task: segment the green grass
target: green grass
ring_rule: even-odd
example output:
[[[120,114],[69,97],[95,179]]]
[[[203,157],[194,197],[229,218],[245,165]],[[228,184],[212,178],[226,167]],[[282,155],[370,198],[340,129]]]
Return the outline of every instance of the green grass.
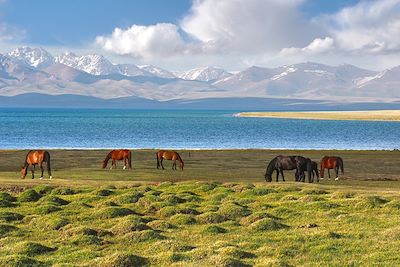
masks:
[[[0,220],[0,266],[326,266],[374,266],[378,265],[395,266],[400,265],[400,257],[397,252],[400,244],[400,197],[398,193],[400,168],[397,163],[400,153],[395,151],[289,151],[244,150],[240,151],[191,151],[191,157],[186,159],[185,171],[156,170],[153,157],[154,151],[144,151],[134,152],[134,171],[99,170],[99,163],[106,151],[53,151],[54,180],[21,180],[18,176],[18,163],[25,153],[6,151],[0,152]],[[287,183],[266,183],[263,179],[265,162],[277,154],[301,154],[316,159],[326,154],[344,157],[346,174],[337,182],[325,179],[320,184],[294,183],[292,172],[287,172]],[[188,156],[188,151],[183,151],[182,156]]]

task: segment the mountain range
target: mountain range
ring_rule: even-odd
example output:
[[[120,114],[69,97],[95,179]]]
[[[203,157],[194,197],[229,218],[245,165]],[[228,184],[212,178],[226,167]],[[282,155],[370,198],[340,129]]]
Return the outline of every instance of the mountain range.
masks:
[[[400,66],[381,71],[373,71],[346,64],[337,66],[330,66],[313,62],[309,62],[273,68],[267,68],[254,66],[238,72],[233,73],[217,67],[201,67],[182,72],[174,72],[150,65],[139,66],[132,64],[115,64],[100,54],[78,55],[68,52],[58,55],[54,55],[41,48],[33,48],[24,46],[16,49],[6,54],[0,54],[0,86],[1,106],[8,97],[15,99],[23,95],[49,95],[53,96],[72,95],[76,98],[80,96],[106,100],[119,99],[141,99],[163,103],[186,103],[209,99],[218,99],[222,106],[228,106],[232,99],[285,99],[284,103],[315,101],[322,103],[395,103],[400,102]],[[223,105],[224,100],[229,101]]]

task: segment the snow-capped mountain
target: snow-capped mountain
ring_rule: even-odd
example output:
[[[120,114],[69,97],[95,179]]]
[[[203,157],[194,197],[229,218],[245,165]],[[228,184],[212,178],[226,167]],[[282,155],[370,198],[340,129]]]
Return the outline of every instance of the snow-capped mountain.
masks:
[[[232,76],[232,74],[220,68],[214,67],[204,67],[200,68],[196,68],[179,74],[178,77],[185,80],[195,80],[209,82],[215,81],[227,78],[231,76]]]
[[[117,65],[119,70],[119,74],[127,76],[132,76],[130,77],[137,76],[153,76],[153,74],[141,69],[137,66],[132,64],[120,64],[118,65]]]
[[[54,63],[54,58],[50,53],[45,50],[41,48],[31,48],[26,46],[22,46],[24,47],[17,48],[7,54],[9,57],[25,65],[37,68],[43,68],[48,66]]]
[[[55,58],[55,62],[60,63],[79,70],[95,75],[105,75],[119,73],[119,69],[118,66],[113,64],[103,56],[97,54],[93,54],[78,56],[73,53],[66,52],[61,55]]]
[[[400,66],[380,72],[363,69],[350,65],[330,66],[318,63],[308,62],[274,68],[267,68],[254,66],[233,74],[219,68],[213,67],[198,68],[177,74],[167,70],[150,65],[138,66],[131,64],[113,64],[103,56],[95,54],[85,55],[76,55],[72,53],[65,53],[55,57],[45,50],[40,48],[21,47],[5,55],[0,55],[0,95],[9,96],[27,93],[37,93],[54,95],[73,94],[103,98],[107,99],[125,97],[137,97],[163,101],[175,99],[184,99],[190,101],[205,98],[249,97],[258,98],[276,98],[331,101],[400,101]]]
[[[141,66],[137,66],[142,70],[145,71],[155,76],[162,78],[167,78],[172,79],[177,77],[171,72],[161,68],[151,65],[139,65]]]

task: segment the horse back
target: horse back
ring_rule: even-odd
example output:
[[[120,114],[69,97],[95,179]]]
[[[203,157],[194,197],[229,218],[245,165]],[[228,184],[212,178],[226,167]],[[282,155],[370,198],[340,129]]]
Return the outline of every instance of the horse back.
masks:
[[[338,162],[338,158],[337,157],[325,156],[321,161],[321,167],[324,168],[332,169],[336,167]]]
[[[33,150],[29,152],[28,153],[26,158],[26,162],[31,165],[32,164],[38,164],[42,163],[45,159],[45,155],[46,151],[42,150]]]

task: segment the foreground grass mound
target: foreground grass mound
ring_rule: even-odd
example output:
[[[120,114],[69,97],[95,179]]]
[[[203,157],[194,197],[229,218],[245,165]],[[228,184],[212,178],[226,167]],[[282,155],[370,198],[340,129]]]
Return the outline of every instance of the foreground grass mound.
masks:
[[[34,190],[32,189],[27,189],[18,196],[18,201],[23,202],[35,202],[39,200],[39,199],[43,196]]]
[[[148,261],[144,258],[136,255],[130,254],[115,254],[109,257],[108,257],[98,264],[102,267],[133,267],[133,266],[137,267],[146,266]]]
[[[0,206],[0,266],[207,266],[306,266],[310,265],[321,266],[372,266],[377,265],[400,266],[398,251],[400,232],[400,197],[395,193],[376,190],[359,190],[321,185],[285,183],[273,183],[269,184],[193,182],[175,183],[168,182],[159,184],[140,184],[124,188],[109,186],[98,188],[85,187],[77,188],[38,186],[13,193],[0,192],[0,201],[9,204]]]

